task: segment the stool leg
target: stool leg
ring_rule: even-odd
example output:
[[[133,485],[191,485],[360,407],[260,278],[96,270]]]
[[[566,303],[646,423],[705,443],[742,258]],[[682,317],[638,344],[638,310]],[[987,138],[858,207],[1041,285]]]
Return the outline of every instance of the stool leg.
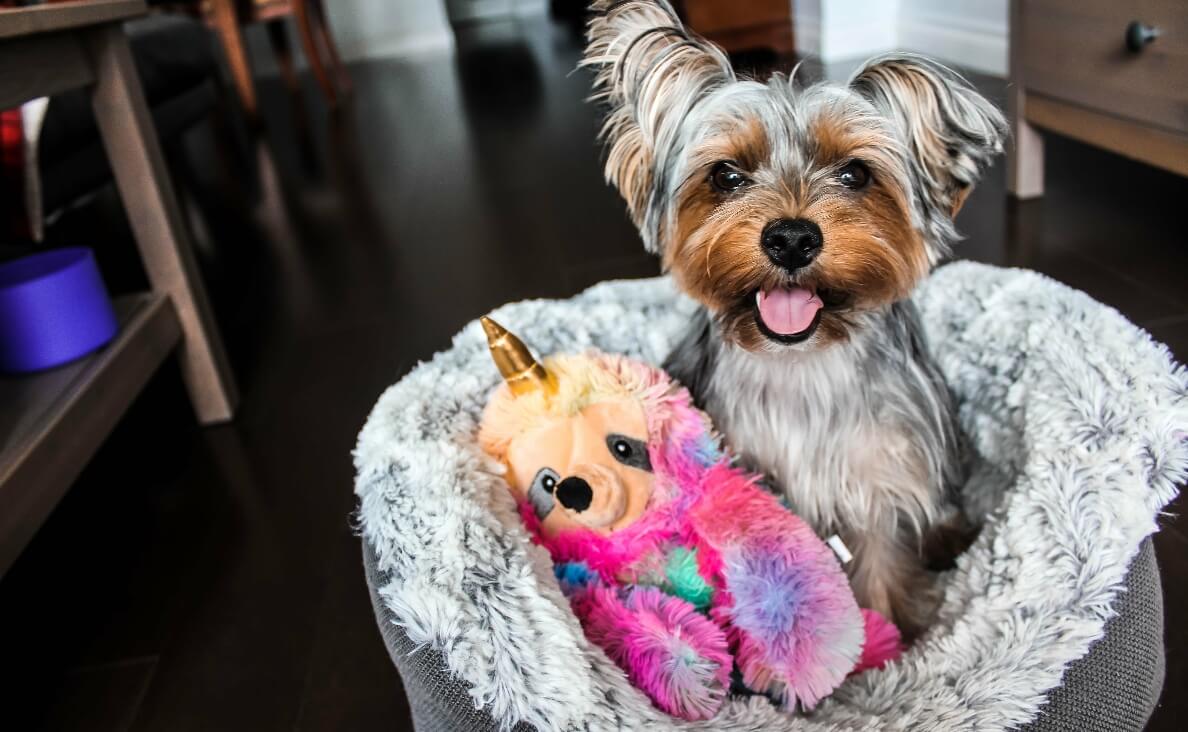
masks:
[[[183,334],[179,355],[183,374],[197,417],[204,425],[231,420],[237,400],[235,385],[199,272],[184,219],[169,177],[126,38],[118,25],[108,25],[87,32],[86,41],[95,71],[91,104],[112,169],[147,274],[154,292],[167,295],[177,314]]]
[[[258,120],[258,103],[247,51],[235,6],[234,0],[212,0],[208,13],[209,21],[215,28],[224,48],[235,86],[248,118],[255,124]]]
[[[313,25],[314,17],[308,0],[293,0],[294,17],[298,28],[306,58],[314,75],[328,102],[332,106],[336,106],[338,102],[338,96],[336,88],[327,71],[318,47],[317,35]]]
[[[301,91],[299,81],[296,74],[293,56],[286,25],[282,19],[275,19],[266,23],[269,38],[285,87],[293,94],[297,94]]]
[[[341,59],[330,27],[323,0],[310,0],[317,18],[318,34],[334,69],[339,87],[343,94],[350,94],[353,88],[352,81]]]

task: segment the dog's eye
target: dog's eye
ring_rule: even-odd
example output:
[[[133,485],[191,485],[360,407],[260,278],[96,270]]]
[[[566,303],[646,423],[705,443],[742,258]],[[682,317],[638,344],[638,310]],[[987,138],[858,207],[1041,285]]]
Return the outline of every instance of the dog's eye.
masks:
[[[713,187],[720,192],[727,193],[735,191],[750,183],[749,179],[730,162],[724,161],[715,164],[710,174],[710,182]]]
[[[857,190],[864,188],[870,181],[870,171],[862,162],[855,160],[846,164],[838,173],[838,179],[841,184],[847,188]]]

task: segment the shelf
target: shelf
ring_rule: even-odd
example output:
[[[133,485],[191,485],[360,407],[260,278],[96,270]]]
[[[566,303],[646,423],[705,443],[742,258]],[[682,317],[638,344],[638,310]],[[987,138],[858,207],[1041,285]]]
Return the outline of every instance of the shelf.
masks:
[[[63,31],[129,19],[144,15],[147,11],[145,0],[81,0],[74,2],[68,2],[12,8],[0,10],[0,39],[12,38],[40,33]]]
[[[58,368],[25,376],[0,376],[0,578],[6,572],[156,370],[182,338],[178,317],[167,295],[141,294],[115,299],[121,329],[114,340],[93,354]]]

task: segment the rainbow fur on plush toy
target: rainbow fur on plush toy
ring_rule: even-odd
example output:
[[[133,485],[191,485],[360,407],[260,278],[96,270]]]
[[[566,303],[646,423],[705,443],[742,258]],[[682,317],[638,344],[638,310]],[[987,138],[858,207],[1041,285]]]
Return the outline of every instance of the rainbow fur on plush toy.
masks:
[[[559,580],[589,639],[606,652],[661,710],[686,719],[708,719],[717,712],[729,692],[735,666],[746,688],[767,695],[788,709],[810,709],[851,673],[884,663],[899,654],[899,632],[879,615],[859,609],[836,557],[810,528],[757,485],[758,479],[734,467],[705,414],[692,405],[690,395],[662,371],[641,362],[597,352],[556,356],[538,364],[520,341],[489,319],[483,319],[494,357],[507,382],[494,393],[483,418],[479,437],[483,448],[507,467],[506,477],[528,527],[553,556]]]

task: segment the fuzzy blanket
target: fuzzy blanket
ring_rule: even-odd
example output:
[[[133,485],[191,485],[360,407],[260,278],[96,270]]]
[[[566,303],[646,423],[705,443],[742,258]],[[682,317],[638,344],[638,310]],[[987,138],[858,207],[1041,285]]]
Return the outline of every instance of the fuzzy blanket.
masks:
[[[961,418],[980,459],[966,489],[967,504],[987,522],[978,540],[945,578],[946,592],[939,623],[896,664],[854,677],[808,716],[786,716],[764,698],[736,699],[712,722],[698,724],[675,721],[653,708],[601,651],[587,642],[554,578],[547,553],[531,544],[496,466],[478,449],[474,437],[487,394],[499,381],[479,325],[473,322],[456,337],[452,348],[423,363],[381,397],[361,433],[355,455],[360,528],[391,580],[379,593],[413,641],[442,651],[449,671],[470,686],[473,701],[509,727],[520,720],[544,729],[729,729],[733,730],[1004,729],[1031,719],[1067,666],[1101,636],[1129,562],[1188,472],[1188,372],[1174,364],[1167,350],[1108,307],[1035,273],[960,262],[940,268],[916,293],[934,352],[959,401]],[[602,284],[567,301],[530,301],[505,306],[495,314],[541,354],[596,347],[660,363],[686,323],[693,306],[663,278]]]

